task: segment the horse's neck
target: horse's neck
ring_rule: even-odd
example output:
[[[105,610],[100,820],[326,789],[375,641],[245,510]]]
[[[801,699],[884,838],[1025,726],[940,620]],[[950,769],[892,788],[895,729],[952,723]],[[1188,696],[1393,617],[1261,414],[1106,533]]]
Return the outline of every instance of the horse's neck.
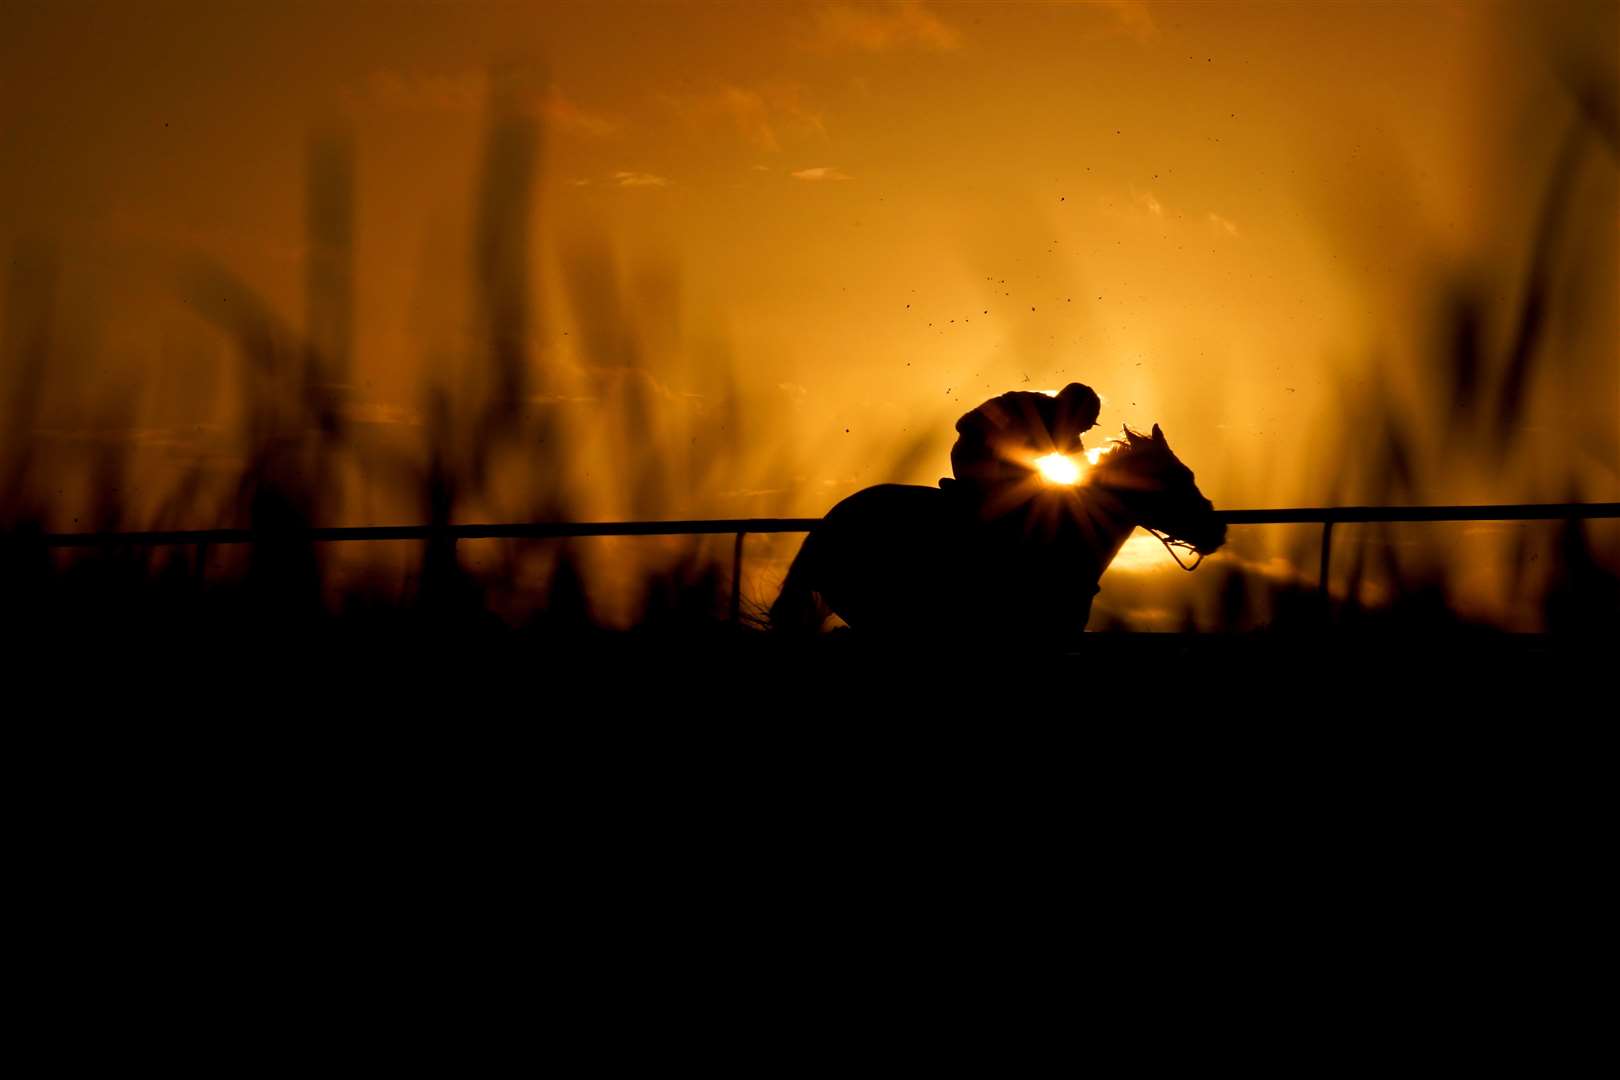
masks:
[[[1099,574],[1109,566],[1139,523],[1129,492],[1119,488],[1100,486],[1091,491],[1083,503],[1083,518],[1092,536],[1091,546],[1097,554]]]

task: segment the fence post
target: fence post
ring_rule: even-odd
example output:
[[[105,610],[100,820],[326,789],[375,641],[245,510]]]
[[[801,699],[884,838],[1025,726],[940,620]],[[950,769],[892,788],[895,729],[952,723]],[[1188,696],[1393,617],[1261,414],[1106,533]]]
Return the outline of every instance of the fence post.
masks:
[[[735,536],[733,556],[733,574],[730,603],[730,620],[734,625],[740,622],[741,585],[744,539],[747,534],[743,531],[738,531]]]
[[[1332,534],[1334,521],[1330,518],[1324,521],[1320,558],[1319,581],[1319,594],[1325,602],[1329,595],[1329,572],[1331,552]]]

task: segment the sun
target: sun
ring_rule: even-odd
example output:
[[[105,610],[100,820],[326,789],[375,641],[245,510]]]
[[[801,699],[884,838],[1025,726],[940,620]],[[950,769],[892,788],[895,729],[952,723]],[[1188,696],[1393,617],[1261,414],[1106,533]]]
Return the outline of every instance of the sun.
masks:
[[[1067,486],[1076,484],[1081,476],[1081,468],[1074,458],[1058,453],[1052,453],[1036,459],[1034,464],[1042,476],[1048,483]]]

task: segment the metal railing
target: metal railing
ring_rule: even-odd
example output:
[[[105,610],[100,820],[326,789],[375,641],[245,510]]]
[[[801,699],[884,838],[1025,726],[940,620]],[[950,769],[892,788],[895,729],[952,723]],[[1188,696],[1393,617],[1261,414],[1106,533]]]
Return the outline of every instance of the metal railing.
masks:
[[[557,539],[616,536],[734,535],[730,616],[739,619],[744,542],[747,534],[809,533],[821,518],[745,518],[698,520],[326,527],[270,532],[241,529],[181,530],[44,534],[38,539],[51,548],[92,548],[130,546],[236,544],[262,542],[436,541],[453,543],[464,540],[507,539]],[[1544,503],[1538,504],[1393,507],[1374,506],[1225,510],[1216,515],[1228,525],[1291,524],[1321,524],[1322,532],[1318,589],[1326,594],[1334,528],[1336,524],[1620,519],[1620,503]]]

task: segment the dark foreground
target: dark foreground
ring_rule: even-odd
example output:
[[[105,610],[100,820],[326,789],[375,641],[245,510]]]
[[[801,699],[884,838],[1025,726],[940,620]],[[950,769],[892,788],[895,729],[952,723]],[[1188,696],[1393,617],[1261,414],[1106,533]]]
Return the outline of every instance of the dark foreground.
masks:
[[[896,653],[835,636],[797,645],[719,631],[668,638],[312,634],[295,640],[122,641],[69,650],[19,643],[11,670],[13,924],[40,956],[20,969],[33,997],[85,1016],[126,1055],[173,1047],[163,1033],[180,1010],[189,1054],[306,1062],[328,1024],[365,1043],[367,1059],[483,1063],[493,1034],[522,1031],[534,1054],[590,1052],[593,1060],[846,1061],[852,1033],[878,1023],[890,1037],[1000,1065],[1022,1053],[1002,1041],[960,1051],[958,1027],[1106,1031],[1133,1052],[1267,1061],[1387,1059],[1410,1022],[1458,1056],[1546,1064],[1592,1008],[1579,976],[1609,910],[1601,884],[1612,843],[1613,648],[1532,638],[1453,640],[1092,635],[1076,654]]]
[[[426,621],[379,626],[333,621],[263,636],[244,624],[148,635],[135,628],[11,637],[8,648],[13,718],[25,729],[60,732],[65,717],[85,730],[160,731],[177,726],[228,738],[255,729],[344,741],[372,731],[438,731],[451,739],[480,731],[514,740],[591,739],[609,731],[778,733],[800,724],[882,738],[914,729],[977,731],[992,738],[1019,731],[1080,738],[1156,730],[1199,734],[1268,730],[1430,733],[1473,726],[1534,732],[1608,725],[1620,639],[1517,635],[1475,631],[1393,633],[1309,632],[1234,634],[1087,634],[1076,649],[1044,652],[1022,646],[874,643],[849,630],[794,640],[719,623],[648,632],[517,632],[482,624],[445,632]]]

